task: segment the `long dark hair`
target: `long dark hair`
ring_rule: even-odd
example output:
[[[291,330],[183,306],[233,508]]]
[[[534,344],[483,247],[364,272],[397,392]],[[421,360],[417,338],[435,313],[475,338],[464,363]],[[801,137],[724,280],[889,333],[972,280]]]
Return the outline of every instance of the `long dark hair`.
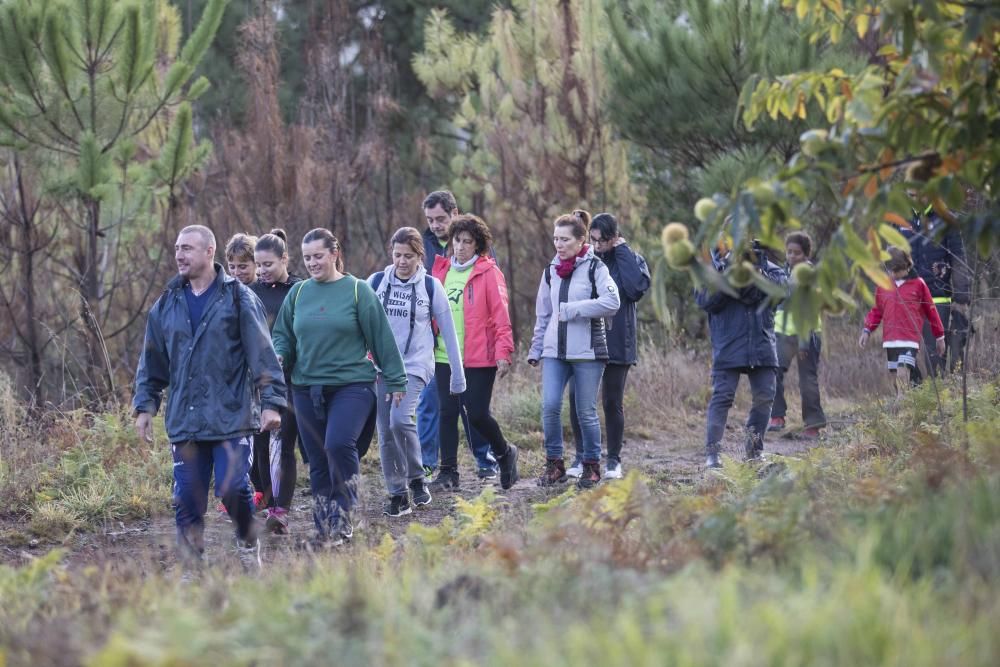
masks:
[[[255,251],[267,251],[271,252],[280,258],[287,256],[287,234],[283,229],[275,228],[268,233],[261,236],[257,241]]]

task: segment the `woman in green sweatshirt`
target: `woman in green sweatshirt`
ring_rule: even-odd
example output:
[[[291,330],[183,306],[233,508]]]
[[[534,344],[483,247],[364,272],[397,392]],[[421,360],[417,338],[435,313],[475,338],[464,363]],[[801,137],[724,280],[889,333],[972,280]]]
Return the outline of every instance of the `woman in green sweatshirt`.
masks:
[[[362,430],[375,405],[376,366],[381,369],[387,394],[377,399],[401,402],[406,390],[405,368],[385,312],[368,284],[344,273],[339,242],[328,230],[319,228],[306,233],[302,243],[303,259],[311,278],[296,285],[282,304],[272,335],[275,351],[291,378],[300,438],[309,455],[317,545],[337,545],[350,540],[353,530],[350,513],[356,502],[360,467],[357,443]]]

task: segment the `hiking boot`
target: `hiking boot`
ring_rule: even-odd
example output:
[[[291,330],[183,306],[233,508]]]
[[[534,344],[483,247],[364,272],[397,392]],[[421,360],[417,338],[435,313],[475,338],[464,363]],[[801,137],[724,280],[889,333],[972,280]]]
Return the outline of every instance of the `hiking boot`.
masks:
[[[353,524],[349,516],[341,514],[336,521],[330,536],[333,546],[339,546],[350,542],[353,536]]]
[[[427,485],[422,478],[409,481],[409,487],[411,495],[412,504],[418,507],[429,505],[433,499],[427,488]]]
[[[598,461],[584,461],[582,474],[577,483],[578,487],[582,489],[587,489],[592,488],[598,484],[601,480],[600,465]]]
[[[763,441],[762,436],[756,433],[753,429],[749,429],[745,441],[745,457],[747,461],[760,461],[763,451]]]
[[[605,475],[604,475],[606,479],[623,479],[623,474],[622,465],[620,461],[609,459],[606,464]]]
[[[583,465],[582,460],[576,459],[570,468],[566,469],[566,473],[568,477],[578,478],[582,475],[583,469]]]
[[[816,440],[821,437],[821,433],[819,427],[810,427],[802,430],[800,434],[801,438],[809,440]]]
[[[518,448],[512,444],[508,444],[508,449],[505,455],[498,459],[498,464],[500,468],[500,478],[501,488],[505,490],[510,489],[519,478],[517,466],[518,452]]]
[[[390,496],[383,509],[383,515],[390,517],[400,517],[412,513],[412,509],[410,505],[409,497],[405,494]]]
[[[493,465],[488,466],[483,466],[478,468],[477,472],[477,476],[480,480],[484,481],[496,479],[498,475],[497,470],[497,466]]]
[[[717,469],[722,468],[722,464],[720,454],[716,452],[711,452],[707,454],[705,462],[705,467],[711,469]]]
[[[288,510],[280,507],[275,507],[268,511],[266,522],[266,527],[269,532],[276,535],[288,535]]]
[[[247,570],[259,570],[262,568],[261,549],[260,541],[256,536],[252,536],[245,539],[236,538],[235,545],[237,556],[242,566]]]
[[[546,463],[545,470],[538,480],[538,486],[550,486],[567,481],[567,476],[564,464],[564,460],[560,458],[547,458]]]
[[[786,424],[784,417],[772,417],[769,422],[768,431],[779,431],[784,429]]]
[[[457,470],[443,469],[438,470],[438,476],[428,485],[430,490],[435,492],[454,491],[459,489],[459,474]]]

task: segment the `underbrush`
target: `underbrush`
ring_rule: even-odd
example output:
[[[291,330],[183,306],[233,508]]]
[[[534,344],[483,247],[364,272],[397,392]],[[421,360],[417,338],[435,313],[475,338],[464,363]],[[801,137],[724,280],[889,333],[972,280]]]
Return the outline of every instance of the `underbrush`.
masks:
[[[993,665],[1000,654],[1000,465],[998,384],[983,384],[971,396],[968,426],[953,382],[862,407],[859,421],[829,444],[799,457],[777,457],[757,468],[727,460],[723,469],[687,486],[655,485],[636,474],[589,492],[553,494],[525,511],[509,511],[502,497],[488,492],[473,501],[457,500],[454,514],[434,527],[413,523],[404,537],[362,540],[338,553],[293,558],[253,578],[215,562],[184,584],[176,568],[140,581],[127,563],[67,570],[58,551],[20,568],[0,567],[0,644],[9,664],[39,663],[112,665],[219,664],[465,665],[660,664]]]

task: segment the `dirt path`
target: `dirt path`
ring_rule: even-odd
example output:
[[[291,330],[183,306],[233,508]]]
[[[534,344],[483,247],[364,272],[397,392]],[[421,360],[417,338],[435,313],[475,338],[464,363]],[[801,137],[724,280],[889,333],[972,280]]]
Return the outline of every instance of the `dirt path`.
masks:
[[[62,546],[68,550],[67,563],[71,568],[104,563],[125,565],[133,572],[159,572],[176,567],[173,517],[165,506],[163,514],[146,521],[108,526],[100,531],[72,535]],[[694,484],[703,474],[703,454],[699,430],[659,435],[655,440],[629,440],[623,451],[626,470],[638,467],[655,485]],[[430,506],[416,510],[409,516],[391,519],[382,515],[383,491],[381,475],[375,460],[365,460],[358,515],[362,519],[355,535],[355,544],[374,546],[388,533],[398,540],[413,521],[434,525],[454,511],[453,494],[437,495]],[[562,492],[565,487],[539,488],[534,481],[543,463],[543,454],[538,449],[521,451],[521,480],[507,492],[501,491],[496,480],[485,482],[477,479],[467,452],[459,456],[463,464],[461,496],[467,499],[475,498],[487,485],[494,485],[507,513],[528,517],[530,505]],[[300,541],[311,529],[311,498],[301,482],[296,492],[288,536],[269,535],[264,538],[262,552],[267,566],[277,567],[301,554]],[[206,520],[206,558],[213,562],[237,564],[232,549],[232,524],[214,510],[214,498]],[[33,543],[28,545],[0,547],[0,562],[23,563],[57,545]],[[793,455],[817,444],[812,442],[782,437],[768,439],[767,450],[778,455]],[[731,427],[727,435],[726,450],[736,457],[739,449],[738,427]]]

